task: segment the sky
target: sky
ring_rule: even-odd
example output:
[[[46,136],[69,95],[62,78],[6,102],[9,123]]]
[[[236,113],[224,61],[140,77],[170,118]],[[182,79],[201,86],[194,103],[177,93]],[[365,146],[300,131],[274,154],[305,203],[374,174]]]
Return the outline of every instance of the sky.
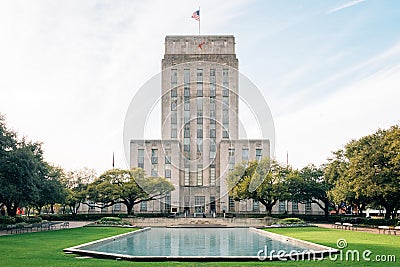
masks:
[[[100,173],[112,167],[112,157],[115,153],[115,167],[126,168],[122,137],[125,115],[130,102],[139,88],[149,79],[161,71],[165,35],[194,35],[198,33],[198,24],[190,15],[201,6],[201,34],[233,34],[236,39],[236,51],[239,62],[239,70],[257,86],[264,96],[272,112],[276,132],[275,157],[285,163],[287,154],[291,165],[299,169],[311,163],[318,165],[324,163],[333,151],[340,149],[351,140],[400,123],[400,30],[398,19],[400,15],[400,2],[395,0],[267,1],[232,0],[228,1],[203,0],[95,1],[64,0],[56,1],[12,1],[0,0],[0,113],[6,116],[7,125],[21,135],[42,142],[46,160],[69,170],[87,167],[96,169]]]

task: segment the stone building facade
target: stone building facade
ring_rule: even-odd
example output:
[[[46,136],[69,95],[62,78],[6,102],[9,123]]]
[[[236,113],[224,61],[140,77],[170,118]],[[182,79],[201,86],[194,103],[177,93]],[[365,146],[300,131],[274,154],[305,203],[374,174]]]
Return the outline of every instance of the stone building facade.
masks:
[[[236,202],[229,197],[225,178],[236,163],[270,156],[270,142],[266,139],[251,140],[239,138],[239,87],[238,60],[235,53],[235,38],[230,34],[220,36],[166,36],[165,41],[165,54],[162,60],[161,91],[161,140],[130,140],[130,168],[144,168],[147,175],[165,177],[173,183],[175,190],[163,199],[137,205],[134,212],[179,212],[188,214],[234,212],[260,212],[264,210],[262,206],[252,201]],[[278,213],[283,208],[277,204],[274,210]],[[285,201],[285,211],[290,206]]]

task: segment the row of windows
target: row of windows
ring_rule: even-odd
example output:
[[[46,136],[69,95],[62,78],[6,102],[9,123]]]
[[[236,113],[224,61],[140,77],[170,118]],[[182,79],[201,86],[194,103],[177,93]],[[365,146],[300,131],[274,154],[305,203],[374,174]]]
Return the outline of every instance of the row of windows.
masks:
[[[177,81],[178,73],[177,69],[172,69],[171,72],[171,84],[177,84]],[[222,72],[223,79],[223,83],[225,83],[229,82],[229,70],[227,69],[223,69]],[[190,69],[184,69],[184,83],[190,83]],[[216,69],[210,69],[210,83],[216,83]],[[198,82],[203,82],[203,69],[197,69],[196,80]]]
[[[184,151],[190,151],[190,133],[189,128],[185,128],[184,133]],[[138,167],[143,168],[144,160],[144,149],[138,149]],[[197,125],[197,137],[198,135],[197,146],[202,144],[201,138],[203,137],[203,125]],[[151,149],[151,162],[153,165],[158,163],[158,149]],[[228,151],[229,163],[234,163],[235,153],[235,148],[229,148]],[[249,161],[249,148],[242,148],[242,161]],[[261,161],[262,155],[262,149],[255,149],[256,159]],[[210,146],[210,152],[216,152],[216,143],[211,141]],[[170,155],[165,156],[165,163],[170,162]],[[210,127],[210,131],[215,130]],[[210,136],[213,137],[213,135]]]

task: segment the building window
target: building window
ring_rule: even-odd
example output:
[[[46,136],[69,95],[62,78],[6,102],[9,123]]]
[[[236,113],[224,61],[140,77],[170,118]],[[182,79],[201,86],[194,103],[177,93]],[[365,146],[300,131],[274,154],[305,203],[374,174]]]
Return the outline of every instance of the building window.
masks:
[[[216,95],[216,70],[214,69],[210,69],[210,96],[211,96],[215,97]]]
[[[248,161],[249,157],[249,149],[247,148],[243,148],[242,151],[242,161]]]
[[[165,178],[170,179],[171,177],[171,164],[165,164]]]
[[[229,203],[228,207],[229,211],[235,212],[233,211],[235,211],[235,202],[233,198],[234,197],[229,196]]]
[[[225,97],[224,95],[223,99],[223,103],[222,101],[223,106],[223,110],[229,110],[229,97]]]
[[[171,138],[177,138],[177,133],[176,124],[175,127],[172,127],[175,125],[171,125]]]
[[[197,95],[198,97],[202,97],[203,95],[203,70],[201,69],[197,69]]]
[[[203,139],[201,138],[197,138],[197,151],[199,152],[203,152]]]
[[[138,168],[144,169],[144,149],[138,149]]]
[[[197,184],[198,186],[202,186],[203,184],[203,167],[199,165],[197,168]]]
[[[147,212],[147,201],[143,201],[141,202],[140,203],[140,212]]]
[[[229,157],[229,161],[228,170],[231,171],[234,169],[235,163],[235,149],[233,148],[229,148],[228,152]]]
[[[216,98],[214,97],[210,97],[210,110],[211,110],[215,111],[216,107]]]
[[[203,110],[203,98],[197,98],[197,109],[198,111]]]
[[[190,97],[190,89],[189,85],[184,85],[184,96],[185,98]]]
[[[177,81],[177,69],[172,69],[171,72],[171,85],[175,85],[176,87]]]
[[[184,170],[184,185],[186,186],[190,186],[190,172],[189,167],[185,167]]]
[[[203,138],[203,126],[202,124],[198,124],[197,127],[197,137],[199,138]]]
[[[177,112],[175,111],[176,112],[171,112],[171,124],[175,124],[176,126],[177,122]]]
[[[279,211],[282,212],[286,211],[286,201],[279,201]]]
[[[189,84],[190,82],[190,69],[184,69],[184,84]]]
[[[152,164],[151,175],[151,176],[156,177],[158,176],[158,164]]]
[[[186,152],[190,152],[190,138],[184,138],[184,151]]]
[[[172,88],[171,91],[171,97],[177,97],[177,88]]]
[[[198,213],[203,213],[205,210],[205,196],[195,196],[195,212]]]
[[[190,124],[190,111],[184,111],[184,124]]]
[[[177,109],[177,97],[173,97],[172,99],[171,97],[171,111],[176,111]]]
[[[117,203],[113,205],[113,211],[115,212],[117,212],[121,211],[121,203]]]
[[[184,100],[184,109],[185,111],[189,111],[190,109],[190,99],[189,97],[185,97]]]
[[[228,156],[231,158],[235,156],[235,149],[233,148],[229,148],[228,151]]]
[[[214,83],[210,83],[210,97],[216,97],[216,84]]]
[[[253,200],[253,212],[258,212],[259,210],[259,201],[255,200]]]
[[[223,78],[223,84],[228,84],[229,82],[229,77],[228,73],[229,75],[228,69],[223,69],[223,76],[222,74]]]
[[[167,195],[166,193],[165,200],[165,204],[164,206],[165,212],[169,212],[167,213],[171,212],[171,196],[169,192]]]
[[[216,184],[216,172],[215,165],[210,165],[210,185],[215,186]]]
[[[152,153],[151,156],[151,160],[152,164],[157,164],[158,162],[158,149],[152,149],[151,152]]]
[[[256,160],[259,161],[261,160],[262,156],[262,149],[256,149]]]
[[[292,212],[298,212],[299,210],[298,206],[298,202],[296,201],[292,201]]]
[[[172,69],[171,72],[171,97],[177,97],[177,88],[175,88],[177,84],[177,71],[176,69]]]
[[[216,138],[216,129],[210,129],[210,138]]]

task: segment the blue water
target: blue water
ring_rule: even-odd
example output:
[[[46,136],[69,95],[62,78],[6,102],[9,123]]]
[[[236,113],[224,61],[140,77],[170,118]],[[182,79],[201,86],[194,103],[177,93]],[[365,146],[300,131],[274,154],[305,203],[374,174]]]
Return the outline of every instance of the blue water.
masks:
[[[253,232],[246,228],[152,228],[151,230],[145,231],[135,234],[131,234],[124,237],[97,244],[82,247],[81,249],[100,252],[123,254],[135,256],[257,256],[257,252],[267,246],[269,251],[274,250],[284,250],[288,253],[292,251],[304,251],[307,249],[270,239],[263,235]]]

